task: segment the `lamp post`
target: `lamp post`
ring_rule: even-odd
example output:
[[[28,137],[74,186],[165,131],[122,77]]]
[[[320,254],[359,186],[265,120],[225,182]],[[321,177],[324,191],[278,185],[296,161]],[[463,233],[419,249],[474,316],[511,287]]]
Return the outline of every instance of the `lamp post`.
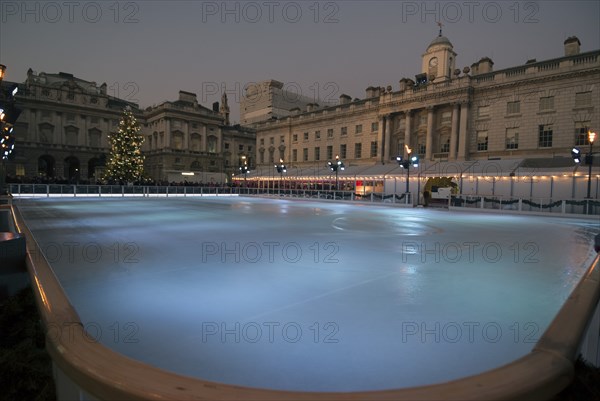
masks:
[[[275,167],[280,175],[280,178],[278,192],[280,195],[281,191],[281,185],[283,178],[283,173],[287,173],[287,169],[283,161],[280,157],[279,164],[276,164]]]
[[[327,165],[329,166],[330,170],[335,172],[336,176],[336,185],[335,187],[336,191],[339,190],[339,170],[345,170],[345,164],[340,160],[339,155],[336,155],[335,162],[329,161],[328,161]]]
[[[406,169],[407,174],[406,183],[406,189],[405,193],[407,198],[407,202],[410,195],[409,188],[410,167],[411,165],[416,168],[419,164],[419,157],[415,155],[416,156],[411,156],[412,149],[405,145],[407,153],[407,160],[404,160],[402,156],[397,156],[396,159],[399,165]]]
[[[241,161],[240,166],[239,168],[240,172],[244,174],[244,186],[247,187],[247,173],[250,172],[250,171],[247,164],[247,160],[246,156],[241,156]]]
[[[589,153],[586,157],[589,169],[588,172],[588,176],[587,197],[589,199],[591,199],[591,182],[592,176],[593,154],[593,144],[596,136],[596,132],[588,131],[588,139],[590,147],[589,148]]]
[[[586,199],[591,199],[591,181],[592,177],[593,157],[593,144],[596,137],[596,133],[588,130],[589,153],[585,155],[584,161],[588,166],[588,176],[587,195]],[[580,149],[576,147],[572,149],[571,154],[574,162],[578,164],[581,163],[582,153]]]

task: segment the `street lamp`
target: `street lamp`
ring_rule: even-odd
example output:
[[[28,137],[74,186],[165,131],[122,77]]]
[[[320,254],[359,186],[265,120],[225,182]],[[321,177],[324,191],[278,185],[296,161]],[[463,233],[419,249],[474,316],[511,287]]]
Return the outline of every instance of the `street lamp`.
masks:
[[[345,170],[345,166],[343,162],[343,161],[340,160],[339,155],[336,155],[335,162],[328,161],[327,165],[329,166],[330,170],[335,172],[336,174],[336,191],[339,190],[339,183],[338,185],[339,179],[339,173],[340,169],[341,171]]]
[[[279,163],[280,164],[275,164],[275,167],[280,175],[279,187],[279,191],[277,192],[281,193],[281,185],[283,178],[283,173],[287,173],[287,169],[284,163],[282,158],[280,158]]]
[[[596,137],[596,133],[588,130],[589,153],[585,155],[584,161],[588,166],[588,174],[587,199],[591,199],[591,181],[592,177],[593,157],[593,144]],[[578,164],[581,162],[581,150],[578,148],[573,148],[571,152],[572,157],[574,162]]]
[[[586,163],[587,161],[589,167],[588,174],[587,199],[591,199],[591,182],[592,176],[593,154],[593,144],[596,136],[596,132],[588,131],[588,139],[590,147],[589,149],[589,153],[586,157]]]
[[[247,184],[247,173],[251,172],[250,171],[249,168],[247,164],[247,160],[246,156],[241,156],[241,160],[242,160],[241,164],[239,168],[240,172],[244,174],[244,185],[246,188]]]
[[[397,156],[396,159],[399,165],[403,167],[407,171],[406,186],[406,191],[405,191],[407,198],[408,202],[409,191],[409,187],[410,167],[411,165],[416,168],[419,164],[419,158],[417,155],[411,156],[412,149],[405,145],[407,153],[407,158],[405,161],[402,156]]]

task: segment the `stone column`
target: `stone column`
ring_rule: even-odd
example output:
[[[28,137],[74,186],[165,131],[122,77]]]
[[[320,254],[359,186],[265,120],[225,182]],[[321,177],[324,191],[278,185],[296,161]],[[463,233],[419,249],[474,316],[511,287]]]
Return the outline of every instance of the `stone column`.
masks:
[[[383,158],[384,158],[383,154],[384,138],[385,126],[386,118],[387,117],[383,116],[379,118],[378,128],[379,132],[378,133],[378,152],[377,156],[379,156],[382,164],[384,163]],[[368,151],[370,152],[370,148]]]
[[[186,151],[190,150],[189,149],[189,142],[190,134],[191,128],[190,130],[191,124],[189,121],[185,121],[184,123],[186,128],[181,130],[184,132],[183,145],[183,149]]]
[[[466,160],[469,146],[468,140],[467,123],[469,108],[469,102],[462,102],[461,105],[460,118],[459,133],[459,137],[458,160]]]
[[[216,153],[221,154],[221,157],[223,152],[222,145],[222,133],[221,128],[217,128],[216,135],[217,139],[216,146]]]
[[[41,119],[41,109],[34,109],[30,114],[30,121],[31,123],[28,128],[27,136],[27,140],[31,142],[40,142],[39,133],[39,126]]]
[[[459,110],[459,104],[455,103],[453,107],[452,115],[451,132],[450,143],[449,160],[456,160],[457,145],[458,137]]]
[[[202,138],[201,151],[203,152],[207,152],[207,135],[208,129],[207,131],[207,126],[203,124],[202,129]]]
[[[407,145],[410,149],[411,145],[412,123],[412,110],[409,110],[405,112],[406,119],[405,124],[405,138],[404,142],[406,146],[404,148],[403,153],[405,158],[409,157],[408,156],[408,155],[406,147]]]
[[[171,146],[171,123],[170,118],[165,118],[165,148],[170,148]]]
[[[391,140],[392,122],[392,118],[389,114],[385,121],[386,121],[386,125],[385,129],[384,138],[383,157],[382,155],[383,160],[383,164],[384,164],[390,160]]]
[[[66,145],[66,140],[65,129],[67,121],[66,113],[62,112],[59,119],[60,123],[59,128],[60,126],[60,129],[58,133],[58,141],[57,141],[61,146],[61,147]]]
[[[425,160],[432,160],[433,140],[433,130],[434,112],[434,108],[431,106],[427,108],[428,113],[427,120],[426,146],[426,151]]]

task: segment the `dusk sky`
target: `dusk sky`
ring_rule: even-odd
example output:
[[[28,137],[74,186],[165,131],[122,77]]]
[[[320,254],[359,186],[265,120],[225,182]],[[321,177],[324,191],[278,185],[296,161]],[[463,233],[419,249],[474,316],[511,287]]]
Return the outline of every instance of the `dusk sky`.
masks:
[[[438,33],[437,20],[443,24],[443,34],[449,38],[458,54],[456,66],[468,66],[485,56],[492,58],[495,70],[522,64],[529,59],[542,60],[564,56],[563,41],[572,34],[580,38],[582,52],[600,49],[600,1],[451,1],[447,2],[397,1],[230,1],[135,1],[131,2],[93,1],[20,2],[1,0],[0,5],[0,62],[8,67],[6,80],[21,82],[25,80],[27,68],[48,73],[67,72],[85,80],[108,84],[109,94],[137,102],[143,108],[168,100],[176,100],[179,89],[197,93],[199,101],[207,107],[220,99],[220,92],[226,85],[233,122],[239,121],[239,101],[245,85],[273,78],[284,83],[286,88],[306,96],[321,98],[321,103],[336,101],[342,93],[364,99],[366,87],[392,85],[395,91],[402,77],[414,78],[420,71],[421,56]]]

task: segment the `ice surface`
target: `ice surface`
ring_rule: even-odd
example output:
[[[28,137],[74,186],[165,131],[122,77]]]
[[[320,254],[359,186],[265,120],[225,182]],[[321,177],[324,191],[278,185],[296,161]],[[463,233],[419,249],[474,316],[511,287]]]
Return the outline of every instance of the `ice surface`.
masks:
[[[20,209],[89,333],[107,346],[130,357],[170,371],[219,382],[265,388],[313,391],[348,391],[388,389],[444,382],[498,367],[528,353],[549,324],[593,257],[591,241],[599,229],[597,222],[576,219],[470,213],[315,202],[245,198],[176,199],[47,199],[18,201]]]

